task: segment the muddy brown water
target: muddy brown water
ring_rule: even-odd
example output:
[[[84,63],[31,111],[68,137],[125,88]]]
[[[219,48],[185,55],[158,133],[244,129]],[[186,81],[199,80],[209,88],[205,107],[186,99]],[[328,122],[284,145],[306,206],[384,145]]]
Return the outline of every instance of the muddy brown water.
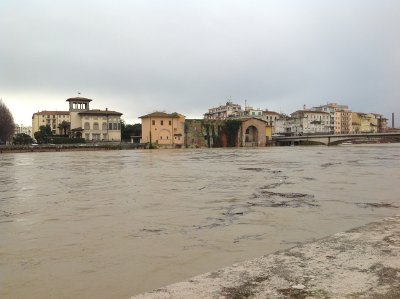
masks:
[[[0,298],[124,298],[234,263],[290,247],[364,224],[400,212],[400,144],[324,147],[280,147],[257,149],[221,149],[30,153],[0,154]]]

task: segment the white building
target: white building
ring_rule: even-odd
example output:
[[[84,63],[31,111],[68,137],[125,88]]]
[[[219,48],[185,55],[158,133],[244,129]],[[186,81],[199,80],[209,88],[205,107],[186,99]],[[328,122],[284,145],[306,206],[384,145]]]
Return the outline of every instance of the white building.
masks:
[[[20,134],[26,134],[32,137],[33,137],[32,134],[32,127],[30,126],[25,126],[21,124],[22,125],[15,124],[15,135]]]
[[[301,132],[303,135],[312,134],[330,134],[330,116],[328,112],[321,111],[305,110],[299,110],[291,114],[292,117],[300,120],[301,128]]]
[[[233,104],[231,101],[227,101],[229,102],[226,102],[226,105],[222,105],[218,107],[214,107],[209,109],[208,108],[209,112],[204,114],[204,119],[225,119],[229,117],[235,116],[239,116],[239,114],[241,110],[241,106],[237,104]]]
[[[281,135],[291,136],[295,136],[302,135],[302,126],[301,121],[299,118],[295,118],[287,116],[282,116],[274,122],[274,134]]]

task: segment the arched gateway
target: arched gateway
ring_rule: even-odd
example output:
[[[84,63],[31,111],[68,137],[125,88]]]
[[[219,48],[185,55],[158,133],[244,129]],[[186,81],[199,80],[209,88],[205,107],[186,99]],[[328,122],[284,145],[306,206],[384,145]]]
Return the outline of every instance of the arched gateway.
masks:
[[[257,146],[265,146],[266,144],[266,122],[260,119],[252,118],[251,118],[242,122],[242,146],[248,146],[252,147]]]

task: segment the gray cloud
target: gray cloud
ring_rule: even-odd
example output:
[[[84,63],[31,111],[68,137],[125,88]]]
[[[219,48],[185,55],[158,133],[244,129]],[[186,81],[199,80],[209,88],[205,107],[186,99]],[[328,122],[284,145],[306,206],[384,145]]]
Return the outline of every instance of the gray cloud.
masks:
[[[331,101],[347,104],[355,111],[384,113],[387,117],[392,112],[399,113],[400,44],[397,31],[400,26],[400,2],[395,0],[279,1],[227,1],[153,0],[131,1],[31,1],[3,0],[0,5],[0,96],[11,107],[24,106],[26,111],[19,109],[14,114],[21,114],[20,122],[29,123],[31,114],[38,109],[66,109],[65,99],[75,95],[78,90],[86,96],[94,99],[93,106],[100,108],[106,107],[123,112],[126,121],[135,121],[138,116],[156,110],[177,111],[192,117],[200,117],[209,107],[224,103],[228,97],[243,105],[245,99],[252,106],[290,113],[305,104],[311,106]],[[34,103],[39,107],[31,112]]]

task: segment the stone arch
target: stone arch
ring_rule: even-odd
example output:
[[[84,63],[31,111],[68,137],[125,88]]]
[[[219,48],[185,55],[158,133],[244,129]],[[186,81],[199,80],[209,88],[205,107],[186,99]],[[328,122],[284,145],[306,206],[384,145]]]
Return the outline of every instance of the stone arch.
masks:
[[[242,141],[242,146],[266,146],[266,122],[262,120],[255,118],[251,118],[244,121],[243,120],[242,127],[242,138],[241,143]]]
[[[257,128],[253,125],[249,125],[251,126],[248,126],[245,132],[245,142],[248,143],[248,142],[253,143],[257,143],[258,145],[258,136],[259,134]]]

